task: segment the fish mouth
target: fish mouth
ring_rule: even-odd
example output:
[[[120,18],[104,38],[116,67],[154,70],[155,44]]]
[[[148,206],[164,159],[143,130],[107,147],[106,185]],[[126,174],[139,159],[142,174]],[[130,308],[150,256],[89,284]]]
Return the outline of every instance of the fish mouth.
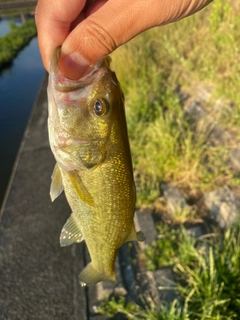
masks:
[[[64,77],[64,75],[59,72],[59,68],[58,64],[60,53],[61,47],[57,47],[54,52],[52,62],[52,66],[51,68],[53,71],[54,78],[56,79],[54,82],[54,86],[57,91],[64,93],[66,93],[84,88],[89,85],[96,81],[103,76],[104,73],[107,73],[110,68],[111,57],[107,56],[101,59],[93,66],[93,70],[89,73],[83,77],[77,80],[67,79],[69,78]],[[99,75],[96,75],[100,72],[98,71],[101,71]]]
[[[63,135],[59,135],[57,136],[58,140],[58,145],[59,147],[73,145],[77,145],[90,144],[98,142],[100,142],[104,139],[89,139],[83,138],[71,137],[64,137]]]
[[[59,145],[63,146],[70,145],[80,145],[90,143],[90,140],[83,138],[72,137],[72,138],[61,136],[63,135],[58,135],[58,140],[60,143]]]

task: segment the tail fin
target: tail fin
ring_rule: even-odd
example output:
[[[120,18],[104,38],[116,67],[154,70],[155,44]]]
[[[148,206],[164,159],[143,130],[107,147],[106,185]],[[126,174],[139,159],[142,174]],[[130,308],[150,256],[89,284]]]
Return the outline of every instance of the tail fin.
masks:
[[[111,276],[103,274],[102,274],[97,271],[92,267],[92,263],[89,263],[80,274],[79,277],[79,279],[81,286],[91,285],[95,285],[97,283],[101,281],[108,280],[112,281],[116,281],[116,278],[114,270],[113,273]]]

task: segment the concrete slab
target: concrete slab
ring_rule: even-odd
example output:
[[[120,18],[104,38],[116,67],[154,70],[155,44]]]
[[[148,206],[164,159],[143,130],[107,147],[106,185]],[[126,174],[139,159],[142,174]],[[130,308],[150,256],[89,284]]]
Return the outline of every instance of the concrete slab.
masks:
[[[63,194],[52,204],[49,197],[50,177],[55,163],[49,147],[47,133],[47,101],[46,94],[47,78],[45,78],[34,108],[18,157],[9,187],[9,191],[2,210],[0,228],[0,320],[20,319],[33,320],[47,319],[66,320],[88,320],[88,299],[86,288],[82,288],[78,282],[78,275],[85,265],[84,252],[84,244],[75,245],[71,247],[61,248],[59,244],[59,235],[62,227],[71,212]]]

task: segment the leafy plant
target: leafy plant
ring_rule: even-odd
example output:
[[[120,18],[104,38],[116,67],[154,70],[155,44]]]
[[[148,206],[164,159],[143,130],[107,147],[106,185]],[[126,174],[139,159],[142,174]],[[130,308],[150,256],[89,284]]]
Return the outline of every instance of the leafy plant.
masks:
[[[34,19],[29,19],[31,20],[28,20],[20,26],[18,27],[13,23],[11,21],[10,26],[11,31],[3,37],[0,37],[0,70],[6,66],[7,65],[11,63],[21,49],[23,49],[36,34],[37,33]]]

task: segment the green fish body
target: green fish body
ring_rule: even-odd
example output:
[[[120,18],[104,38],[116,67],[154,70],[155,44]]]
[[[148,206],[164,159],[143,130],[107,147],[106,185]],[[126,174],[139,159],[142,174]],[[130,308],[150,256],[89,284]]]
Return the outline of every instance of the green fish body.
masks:
[[[54,54],[51,65],[48,88],[49,116],[48,122],[50,146],[57,162],[53,172],[50,193],[52,201],[64,190],[67,200],[73,212],[63,227],[60,237],[60,244],[64,246],[85,240],[92,260],[81,273],[79,279],[82,285],[91,285],[104,280],[116,281],[114,269],[117,250],[125,241],[142,240],[143,236],[141,232],[136,234],[133,221],[136,197],[131,158],[124,107],[124,97],[119,83],[114,72],[110,68],[110,58],[107,57],[97,62],[90,74],[77,81],[64,78],[58,68],[59,48]]]

